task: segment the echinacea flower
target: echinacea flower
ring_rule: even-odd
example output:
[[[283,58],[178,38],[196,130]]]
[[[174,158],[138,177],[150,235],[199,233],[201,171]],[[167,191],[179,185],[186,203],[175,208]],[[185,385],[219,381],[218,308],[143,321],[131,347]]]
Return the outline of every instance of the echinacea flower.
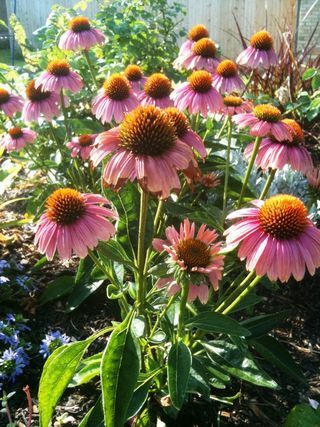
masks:
[[[36,121],[42,115],[49,121],[54,117],[60,114],[59,106],[60,102],[60,97],[58,93],[54,92],[47,91],[43,91],[41,86],[35,89],[35,80],[31,80],[26,87],[25,94],[26,92],[27,100],[23,106],[22,115],[22,120],[29,122],[32,121]]]
[[[65,260],[71,258],[73,252],[81,258],[85,258],[88,253],[88,249],[93,250],[98,244],[99,240],[108,240],[115,232],[115,228],[110,219],[117,220],[118,216],[113,210],[103,205],[110,205],[109,201],[100,195],[81,193],[73,189],[67,188],[63,188],[52,193],[47,200],[46,205],[46,211],[41,217],[37,225],[35,237],[35,243],[38,247],[39,252],[45,254],[50,261],[57,250],[61,259]]]
[[[145,190],[165,198],[169,197],[171,192],[180,190],[180,182],[177,170],[181,170],[190,178],[199,173],[197,162],[190,146],[179,140],[174,125],[166,112],[153,106],[141,106],[126,115],[120,126],[102,133],[97,137],[95,146],[91,153],[91,158],[94,166],[98,165],[105,157],[111,155],[106,164],[103,174],[103,178],[106,184],[117,191],[128,181],[138,180],[141,186]]]
[[[255,69],[261,67],[267,69],[271,66],[275,66],[278,62],[278,58],[274,50],[273,45],[273,40],[270,34],[265,30],[263,30],[256,33],[251,37],[250,42],[250,46],[242,52],[241,52],[236,61],[239,65],[243,65]]]
[[[320,190],[320,169],[318,168],[312,168],[306,173],[306,177],[310,186],[316,190]]]
[[[206,188],[208,189],[212,189],[218,187],[221,183],[220,177],[219,173],[215,172],[210,172],[212,173],[207,173],[203,175],[197,180],[196,181],[201,185]]]
[[[233,119],[240,129],[246,127],[250,127],[250,135],[253,136],[263,137],[272,135],[279,141],[287,140],[292,142],[292,136],[288,125],[281,120],[281,113],[279,109],[272,105],[268,104],[262,104],[254,107],[251,113],[241,113],[234,116]]]
[[[27,128],[13,127],[8,130],[8,133],[2,135],[0,142],[0,147],[5,148],[9,152],[15,151],[19,151],[25,147],[29,143],[33,143],[37,137],[37,133]]]
[[[287,164],[289,164],[293,170],[301,171],[303,174],[312,169],[313,165],[312,157],[306,148],[302,144],[304,140],[303,132],[299,124],[295,120],[287,119],[282,120],[289,128],[292,137],[291,141],[287,140],[277,141],[273,136],[262,139],[255,162],[256,166],[264,170],[269,168],[281,170]],[[251,157],[254,144],[252,143],[246,147],[244,154],[247,159]]]
[[[196,114],[200,112],[204,118],[210,113],[218,112],[222,107],[222,98],[218,91],[213,87],[212,83],[213,79],[211,74],[203,69],[198,71],[195,71],[188,77],[188,81],[183,83],[171,93],[171,98],[173,99],[175,107],[183,111],[187,109],[190,114]]]
[[[98,95],[94,99],[92,103],[92,113],[103,123],[111,123],[113,119],[117,123],[121,122],[126,114],[135,108],[139,105],[138,101],[132,90],[128,80],[120,74],[113,74],[105,81],[103,87],[98,91]]]
[[[91,151],[93,147],[93,145],[97,136],[97,134],[82,134],[81,136],[75,137],[69,142],[65,145],[71,150],[71,157],[76,157],[79,153],[83,160],[85,160],[89,159]]]
[[[181,141],[193,148],[199,153],[202,158],[206,157],[207,153],[203,142],[200,136],[195,132],[191,129],[190,124],[188,119],[183,112],[174,107],[170,107],[164,110],[169,116],[173,123],[175,127],[177,136],[179,139]]]
[[[213,86],[221,93],[226,93],[226,92],[230,93],[234,91],[242,91],[245,87],[243,82],[239,75],[237,65],[233,61],[229,60],[222,60],[218,65],[214,73],[213,78]]]
[[[195,223],[191,223],[187,218],[180,225],[180,233],[172,225],[166,229],[166,240],[156,238],[152,241],[154,249],[159,252],[166,251],[169,255],[169,271],[172,270],[174,276],[159,279],[157,283],[157,287],[167,287],[169,295],[173,295],[180,291],[180,285],[175,279],[184,273],[184,280],[190,281],[189,288],[188,300],[193,302],[197,297],[203,305],[208,301],[209,293],[209,287],[211,284],[215,291],[218,290],[218,282],[221,279],[224,261],[224,256],[219,254],[222,243],[216,241],[218,235],[215,230],[211,230],[203,223],[196,234],[195,232]]]
[[[63,345],[68,344],[70,341],[70,337],[65,334],[63,334],[59,331],[58,330],[50,332],[44,336],[46,337],[41,341],[39,353],[42,354],[42,355],[44,359],[48,358],[55,350]]]
[[[229,95],[228,95],[223,98],[223,105],[220,111],[219,112],[224,115],[232,116],[236,114],[252,112],[253,106],[251,102],[243,99],[239,96],[233,94]]]
[[[12,117],[16,112],[20,112],[22,110],[24,102],[22,98],[20,96],[12,94],[8,90],[3,87],[0,87],[0,111],[2,110],[8,117]]]
[[[179,58],[179,63],[176,59],[175,66],[180,68],[184,68],[188,70],[205,70],[213,73],[216,69],[220,61],[219,60],[216,55],[217,53],[217,48],[213,40],[209,38],[201,38],[192,45],[191,51],[184,54]]]
[[[47,70],[42,73],[35,81],[35,88],[37,89],[41,86],[42,91],[47,91],[60,92],[61,89],[65,89],[75,93],[81,90],[83,86],[83,82],[80,76],[75,72],[71,70],[70,66],[66,60],[56,60],[50,61],[47,67]]]
[[[128,80],[131,86],[133,91],[136,95],[140,94],[147,79],[144,75],[142,70],[138,65],[132,64],[126,67],[124,71],[124,75]]]
[[[305,276],[306,267],[310,274],[314,275],[316,268],[320,266],[320,230],[316,228],[308,215],[308,211],[301,200],[291,195],[275,195],[265,201],[259,200],[252,201],[253,207],[238,210],[228,215],[227,220],[243,218],[225,231],[227,247],[233,248],[239,245],[238,257],[242,260],[246,259],[246,268],[250,271],[255,270],[257,275],[262,276],[266,275],[273,281],[278,279],[282,282],[287,282],[292,275],[298,282]]]
[[[137,96],[142,106],[151,105],[161,108],[166,108],[174,105],[170,98],[170,94],[172,90],[171,80],[162,73],[155,73],[148,77],[144,85],[143,91]]]
[[[208,38],[209,36],[209,32],[207,28],[203,25],[202,24],[198,24],[192,28],[191,29],[188,34],[188,39],[184,42],[181,45],[177,59],[175,60],[173,64],[175,68],[179,69],[183,68],[181,63],[186,55],[192,54],[192,48],[194,44],[194,43],[203,38]]]
[[[72,18],[69,22],[69,30],[64,33],[61,37],[59,43],[59,48],[65,50],[70,50],[75,51],[79,49],[87,50],[91,47],[95,45],[104,43],[105,39],[105,35],[99,30],[91,27],[89,19],[80,15],[79,17]]]

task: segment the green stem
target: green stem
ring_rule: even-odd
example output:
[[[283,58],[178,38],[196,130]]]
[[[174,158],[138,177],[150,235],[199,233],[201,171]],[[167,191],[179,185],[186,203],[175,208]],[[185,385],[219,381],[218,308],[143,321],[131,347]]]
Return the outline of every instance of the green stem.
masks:
[[[243,197],[249,181],[250,176],[254,163],[256,156],[257,156],[260,145],[262,138],[257,136],[254,145],[252,154],[247,168],[239,199],[237,207],[240,208],[242,203]]]
[[[215,309],[215,312],[222,312],[242,291],[252,279],[255,275],[255,271],[251,271],[247,276],[236,288],[219,306]]]
[[[71,132],[68,121],[67,112],[67,111],[64,98],[63,89],[61,89],[60,94],[61,103],[61,107],[64,119],[65,127],[68,140],[69,141],[71,141]]]
[[[254,280],[249,284],[233,302],[221,313],[225,315],[227,314],[243,300],[253,289],[260,281],[262,277],[260,276],[256,276]]]
[[[158,230],[158,228],[162,218],[161,219],[163,212],[164,204],[163,200],[160,199],[158,203],[157,209],[154,220],[153,231],[153,237],[156,237]],[[147,272],[150,260],[150,256],[152,251],[152,246],[150,246],[147,251],[145,259],[146,259],[144,270],[144,275]]]
[[[182,284],[180,284],[182,290],[181,293],[180,309],[178,321],[177,338],[183,338],[185,333],[184,326],[185,311],[189,292],[189,282],[187,281]]]
[[[228,123],[229,119],[229,117],[227,116],[224,121],[222,126],[216,138],[217,139],[219,140],[223,133]]]
[[[269,190],[275,176],[276,170],[277,169],[271,169],[269,173],[269,175],[266,181],[265,185],[259,198],[259,200],[261,200],[265,198],[268,193]]]
[[[85,57],[88,64],[89,69],[91,74],[91,76],[95,85],[98,90],[99,88],[99,87],[95,74],[93,66],[91,61],[90,58],[88,50],[83,50],[84,57]]]
[[[222,223],[223,225],[225,220],[226,214],[227,205],[228,187],[229,176],[230,164],[231,147],[232,131],[232,122],[230,117],[228,117],[228,139],[226,156],[225,175],[224,185],[223,202]]]
[[[95,264],[107,277],[110,282],[110,283],[114,283],[114,278],[100,261],[97,256],[96,256],[92,250],[88,249],[88,254]],[[126,313],[126,314],[130,311],[130,307],[127,301],[125,296],[122,294],[120,298],[120,300],[124,309]]]
[[[137,264],[138,272],[138,296],[137,300],[140,313],[143,312],[144,307],[145,303],[145,295],[146,291],[145,286],[145,277],[144,273],[145,261],[145,235],[147,218],[148,206],[148,201],[149,197],[148,193],[141,189],[140,206],[139,228],[138,235],[138,243]]]
[[[251,82],[254,75],[255,68],[254,70],[253,68],[249,76],[248,80],[242,93],[241,94],[241,98],[247,90]]]
[[[158,316],[156,321],[150,333],[151,338],[152,337],[156,331],[158,326],[163,318],[167,313],[170,307],[176,298],[178,294],[176,294],[172,296],[166,305],[162,313]]]

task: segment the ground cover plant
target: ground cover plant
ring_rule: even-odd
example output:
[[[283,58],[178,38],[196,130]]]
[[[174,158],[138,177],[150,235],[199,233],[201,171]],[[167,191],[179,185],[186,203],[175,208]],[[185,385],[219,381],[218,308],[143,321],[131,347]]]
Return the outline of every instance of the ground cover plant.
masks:
[[[55,6],[45,26],[37,31],[35,45],[27,44],[22,26],[12,18],[26,63],[13,69],[1,63],[0,101],[2,168],[3,209],[21,202],[23,218],[7,218],[0,223],[1,231],[26,224],[34,237],[35,250],[40,256],[28,267],[5,256],[0,263],[0,283],[3,320],[0,324],[0,379],[3,413],[11,426],[16,425],[9,408],[23,398],[29,410],[21,416],[25,426],[69,424],[110,427],[168,425],[197,425],[192,417],[201,417],[201,425],[221,425],[221,407],[237,402],[244,384],[267,390],[279,390],[278,372],[283,372],[294,385],[308,383],[303,372],[284,345],[272,334],[274,329],[293,314],[290,306],[278,311],[271,306],[259,312],[264,294],[271,295],[302,280],[310,286],[320,264],[320,233],[318,226],[320,176],[317,154],[319,149],[320,77],[318,58],[295,62],[290,46],[277,52],[272,35],[263,28],[243,43],[243,50],[235,60],[225,58],[202,24],[193,27],[187,34],[175,32],[183,9],[177,2],[170,6],[163,0],[150,2],[115,2],[101,8],[94,22],[70,9]],[[43,336],[30,338],[32,331],[28,319],[11,311],[25,295],[33,294],[38,306],[48,306],[62,297],[65,311],[80,314],[92,303],[94,294],[106,299],[113,312],[111,323],[108,312],[95,330],[78,341],[63,330],[48,327]],[[67,415],[57,416],[56,410],[70,390],[88,386],[90,404],[77,420]],[[310,418],[310,426],[320,421],[316,401],[296,406],[287,418],[286,426],[298,425],[297,420]],[[32,390],[38,396],[33,398],[27,386],[22,395],[15,385],[24,371],[24,369],[43,369]],[[282,76],[289,62],[294,64],[295,87]],[[62,268],[63,272],[46,284],[47,270]],[[177,45],[179,35],[186,37],[179,51]]]

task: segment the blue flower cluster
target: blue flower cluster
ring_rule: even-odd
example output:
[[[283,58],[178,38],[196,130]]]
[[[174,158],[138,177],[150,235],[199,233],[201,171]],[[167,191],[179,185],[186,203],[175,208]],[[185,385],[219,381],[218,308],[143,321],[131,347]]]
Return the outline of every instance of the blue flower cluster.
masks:
[[[18,291],[22,291],[23,293],[27,293],[36,288],[27,274],[24,274],[24,266],[20,263],[13,263],[15,262],[10,263],[4,259],[0,259],[0,287],[4,286],[9,287],[11,291],[10,296],[14,292]]]
[[[45,359],[55,350],[59,347],[70,342],[70,338],[66,334],[62,334],[60,331],[56,330],[57,331],[52,331],[45,335],[45,338],[43,339],[41,344],[39,353],[42,354]]]
[[[26,352],[30,349],[30,344],[22,337],[23,333],[31,329],[26,324],[27,320],[23,318],[23,316],[10,313],[6,315],[5,319],[0,321],[0,390],[2,387],[4,382],[9,382],[14,383],[17,377],[22,374],[23,370],[29,363],[29,357]]]

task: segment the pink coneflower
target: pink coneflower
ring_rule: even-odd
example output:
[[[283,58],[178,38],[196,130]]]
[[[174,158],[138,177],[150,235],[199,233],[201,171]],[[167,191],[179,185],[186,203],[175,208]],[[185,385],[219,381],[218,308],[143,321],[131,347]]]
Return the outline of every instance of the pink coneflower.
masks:
[[[310,186],[316,190],[320,190],[320,169],[318,168],[312,168],[306,173],[306,177]]]
[[[279,109],[269,104],[256,105],[251,113],[243,113],[235,115],[233,119],[240,129],[246,127],[250,127],[250,135],[261,137],[272,135],[279,141],[286,140],[292,141],[292,136],[289,127],[281,121],[281,113]]]
[[[252,112],[253,107],[252,103],[250,101],[244,100],[240,97],[236,95],[228,95],[223,98],[223,105],[220,111],[219,110],[220,113],[225,115],[232,116],[236,114]]]
[[[81,258],[86,258],[89,249],[93,250],[98,244],[99,240],[108,240],[115,232],[115,228],[110,219],[118,220],[118,216],[113,210],[102,205],[111,205],[108,200],[99,195],[93,194],[82,194],[74,189],[65,188],[54,191],[46,201],[46,210],[38,222],[35,237],[35,243],[41,253],[45,254],[50,261],[57,250],[61,260],[70,259],[73,252]]]
[[[200,136],[191,129],[190,124],[188,119],[183,112],[174,107],[170,107],[164,110],[169,116],[171,120],[175,127],[177,136],[179,139],[181,141],[193,148],[200,154],[202,158],[206,157],[207,153],[203,142]]]
[[[254,69],[260,67],[267,69],[268,68],[273,65],[274,67],[278,62],[278,58],[274,50],[273,45],[273,40],[270,34],[265,30],[263,30],[256,33],[251,37],[250,42],[250,46],[241,53],[236,60],[238,64],[242,65],[247,66]]]
[[[174,105],[170,98],[170,94],[172,90],[171,80],[162,73],[155,73],[148,77],[145,83],[143,92],[139,94],[138,98],[141,104],[145,106],[148,105],[152,105],[161,108],[166,108]]]
[[[284,119],[283,122],[288,125],[292,136],[292,141],[287,140],[279,141],[272,137],[268,137],[262,140],[259,149],[255,162],[256,166],[264,170],[269,168],[276,169],[282,169],[287,163],[291,166],[293,170],[302,171],[300,172],[305,173],[313,168],[313,162],[310,154],[306,148],[301,145],[305,139],[301,128],[296,121],[289,119]],[[244,154],[247,159],[251,157],[254,144],[252,143],[246,147]]]
[[[188,82],[183,83],[171,93],[171,97],[173,100],[176,107],[182,111],[188,108],[189,114],[197,114],[199,111],[205,118],[209,112],[213,113],[219,111],[222,107],[222,97],[212,85],[212,75],[208,72],[204,70],[200,70],[192,73],[188,78]]]
[[[139,105],[138,101],[132,90],[128,80],[120,74],[112,74],[105,82],[102,88],[98,91],[98,95],[94,99],[92,103],[92,111],[99,120],[103,123],[111,123],[113,119],[117,123],[121,122],[125,115]]]
[[[75,72],[71,70],[70,66],[67,61],[63,60],[53,60],[47,65],[47,70],[40,75],[35,81],[35,88],[41,87],[43,91],[47,91],[60,92],[61,89],[66,89],[71,91],[75,93],[81,90],[83,83],[81,77]]]
[[[195,43],[196,42],[203,38],[208,38],[209,36],[209,32],[207,28],[203,25],[202,24],[198,24],[191,29],[188,34],[188,39],[184,42],[181,45],[177,59],[175,60],[173,64],[175,68],[179,69],[183,68],[182,64],[186,55],[188,55],[192,54],[192,48]]]
[[[112,154],[104,169],[103,176],[106,184],[118,191],[128,180],[133,181],[137,179],[143,189],[165,198],[169,197],[170,193],[180,191],[180,182],[177,171],[182,170],[190,179],[199,173],[198,166],[191,148],[178,139],[175,128],[169,116],[161,109],[151,106],[141,106],[126,115],[120,126],[103,133],[97,137],[95,146],[91,153],[91,158],[95,167],[108,155]]]
[[[220,177],[219,173],[215,172],[210,172],[212,173],[207,173],[198,178],[196,181],[197,182],[202,186],[207,189],[212,189],[218,187],[221,183]]]
[[[102,44],[105,40],[105,35],[99,30],[91,27],[90,22],[88,18],[79,16],[74,18],[69,21],[69,30],[64,33],[61,37],[59,43],[59,48],[65,50],[71,50],[75,51],[79,49],[83,49],[87,50],[91,47],[97,44]]]
[[[241,91],[245,88],[244,84],[238,73],[237,65],[233,61],[229,60],[222,60],[218,65],[214,73],[213,80],[213,86],[222,93],[226,93],[226,92],[230,93],[233,91]]]
[[[33,143],[37,136],[37,133],[27,128],[13,127],[8,130],[9,133],[3,134],[0,142],[0,147],[5,148],[9,152],[22,150],[28,143]]]
[[[306,208],[302,201],[292,195],[276,195],[264,201],[256,200],[252,202],[254,207],[241,209],[228,215],[228,219],[244,218],[225,231],[227,245],[231,248],[240,244],[238,255],[241,260],[246,259],[246,268],[250,271],[255,270],[257,275],[262,276],[266,274],[273,281],[278,279],[282,282],[287,282],[292,274],[296,280],[302,280],[305,274],[306,267],[311,275],[315,274],[315,269],[320,266],[320,232],[311,221]]]
[[[212,39],[206,38],[202,38],[193,44],[191,52],[187,53],[180,57],[179,63],[176,61],[175,65],[188,70],[206,70],[212,73],[215,71],[219,63],[219,59],[216,57],[217,49],[215,44]]]
[[[73,138],[71,141],[66,144],[67,146],[71,151],[71,157],[76,157],[79,153],[83,160],[85,160],[89,159],[91,151],[93,147],[93,145],[97,136],[97,134],[83,134],[81,135]]]
[[[11,93],[9,91],[2,87],[0,87],[0,111],[2,110],[6,115],[10,117],[14,115],[16,112],[20,112],[22,110],[24,103],[23,99],[19,96]]]
[[[211,284],[215,291],[218,290],[218,282],[221,279],[224,261],[224,256],[219,254],[222,242],[215,242],[218,236],[216,232],[207,228],[205,224],[201,225],[197,234],[195,232],[195,223],[190,224],[189,220],[185,219],[181,224],[179,233],[172,225],[166,229],[166,236],[167,240],[157,239],[153,239],[153,246],[155,250],[159,252],[166,251],[169,255],[169,263],[173,268],[179,270],[177,275],[181,275],[181,270],[184,274],[184,280],[190,281],[189,289],[188,300],[192,302],[198,297],[203,305],[208,301],[209,293],[209,287]],[[173,295],[180,291],[180,286],[172,276],[158,280],[157,287],[168,287],[168,295]]]
[[[59,94],[55,92],[43,91],[41,86],[36,89],[35,86],[35,80],[31,80],[28,84],[26,88],[26,95],[28,100],[25,103],[22,112],[22,120],[29,122],[30,121],[36,121],[42,114],[49,122],[54,116],[58,116],[60,113],[59,108],[60,98]]]
[[[143,72],[139,66],[137,65],[131,64],[133,65],[128,65],[124,71],[124,75],[128,80],[132,88],[133,92],[137,95],[141,93],[143,89],[143,87],[147,79],[143,74]]]

